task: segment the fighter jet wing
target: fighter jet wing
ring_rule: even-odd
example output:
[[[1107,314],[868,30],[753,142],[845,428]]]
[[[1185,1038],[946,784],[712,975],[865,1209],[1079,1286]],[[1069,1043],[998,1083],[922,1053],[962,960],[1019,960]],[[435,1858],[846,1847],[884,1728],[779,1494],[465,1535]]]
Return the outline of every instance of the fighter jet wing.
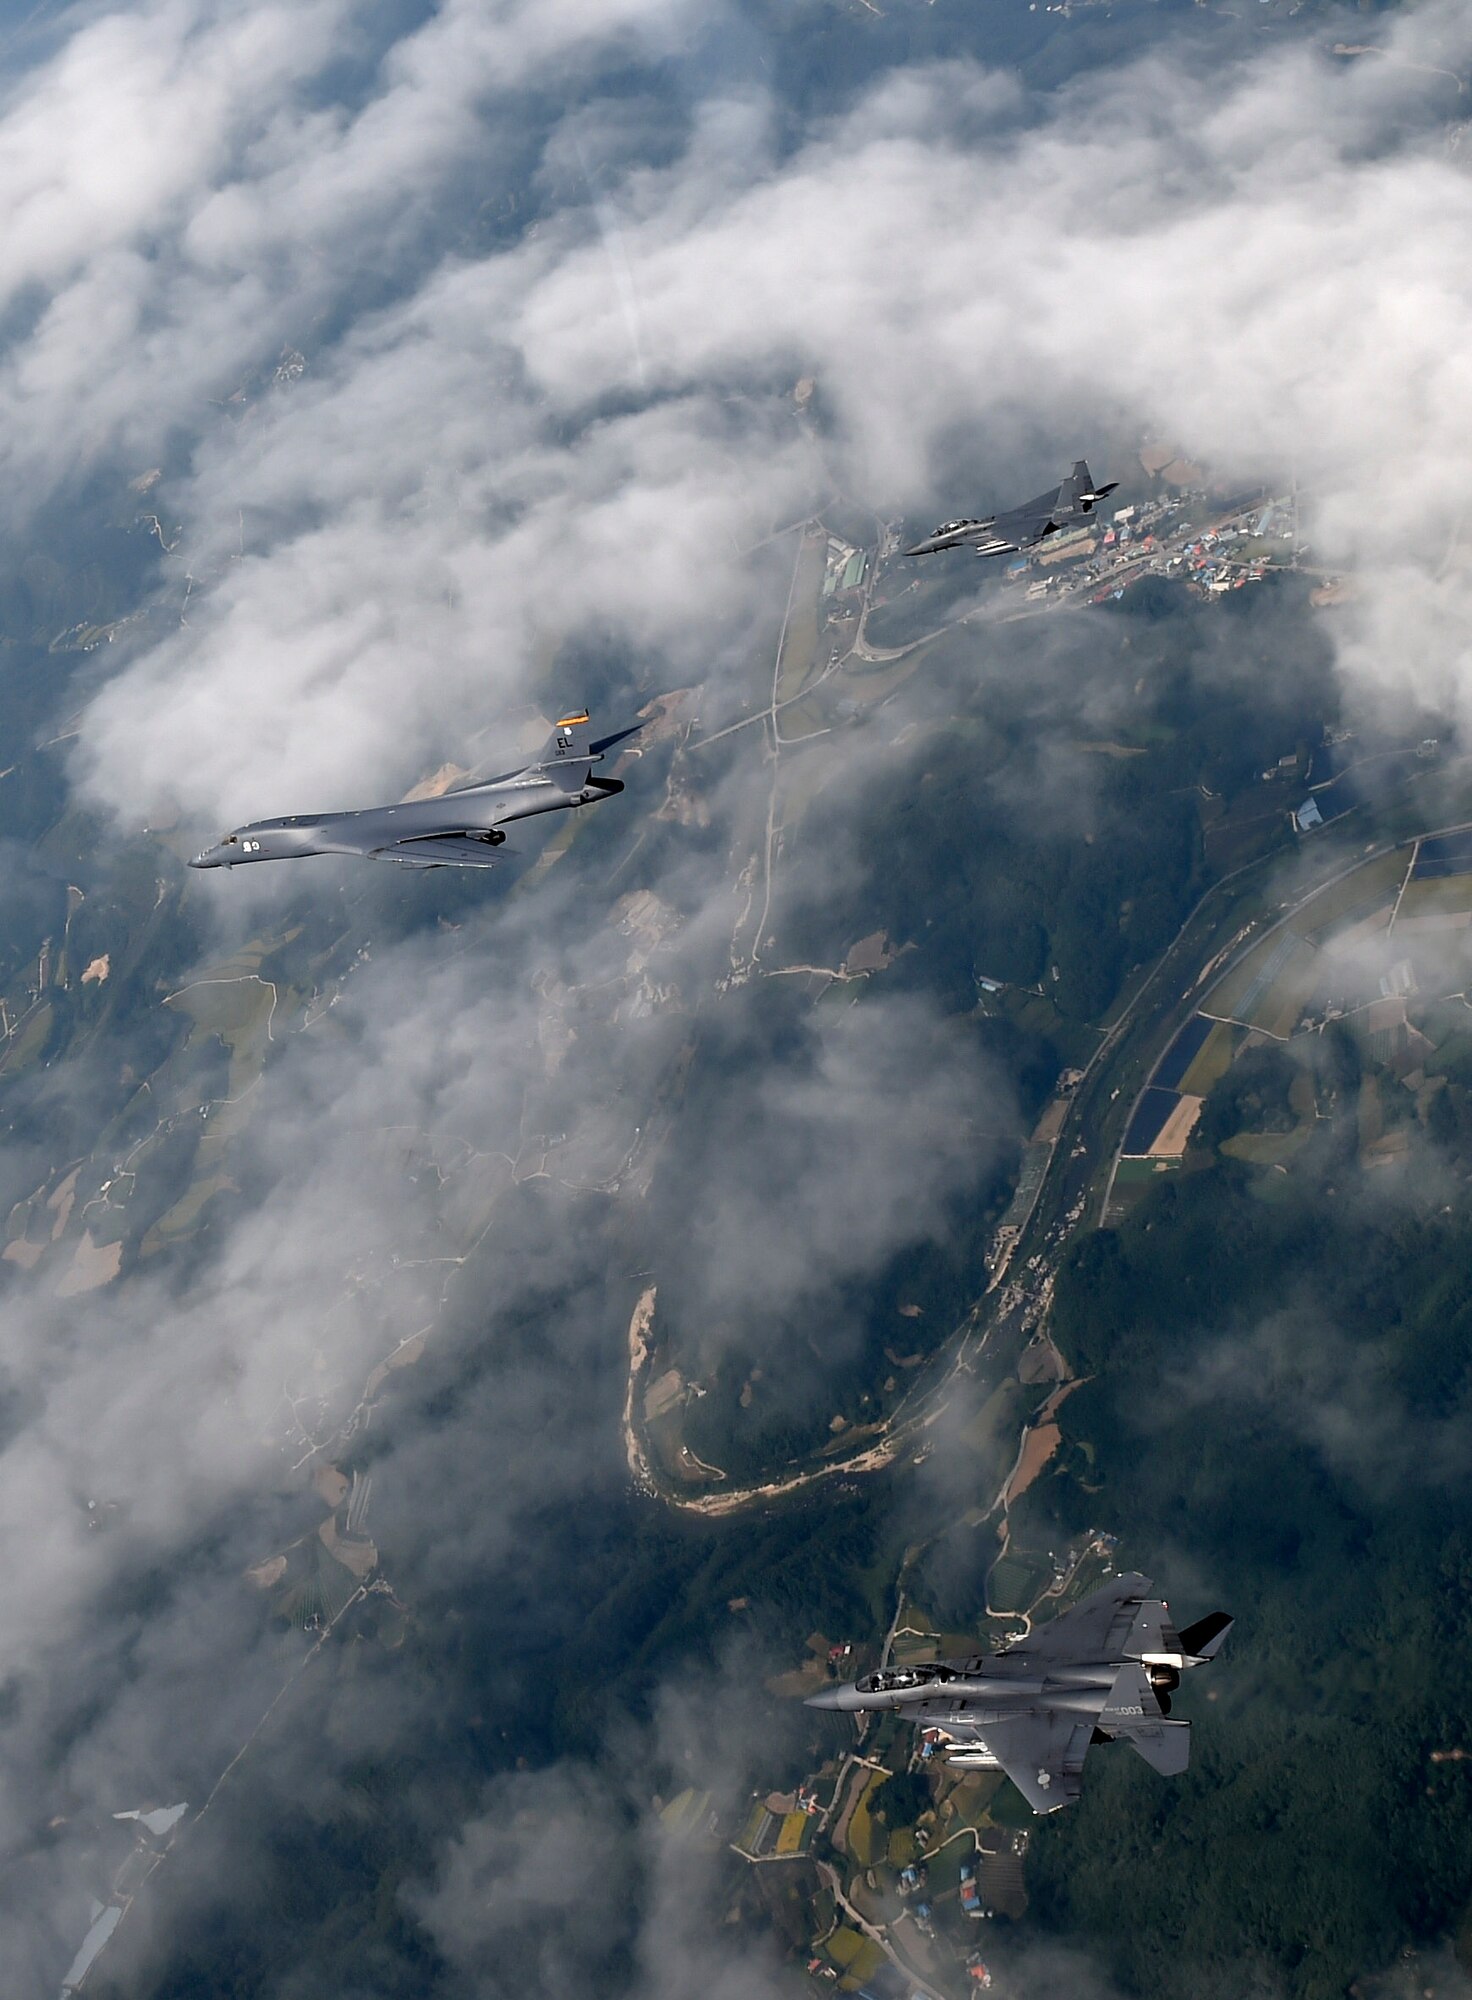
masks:
[[[1083,1767],[1094,1725],[1092,1719],[1054,1710],[1028,1710],[986,1724],[975,1733],[1037,1813],[1049,1813],[1077,1800],[1081,1790]]]
[[[411,838],[402,842],[366,849],[370,858],[416,868],[450,866],[490,868],[496,865],[495,851],[492,846],[476,834],[447,831],[437,835]]]
[[[1061,487],[1055,487],[1036,498],[997,515],[993,524],[995,536],[1025,548],[1056,529],[1060,523],[1055,517],[1060,504]]]
[[[1022,1656],[1045,1660],[1121,1660],[1141,1604],[1151,1593],[1151,1580],[1138,1573],[1129,1573],[1110,1580],[1074,1606],[1004,1649],[1006,1657]]]

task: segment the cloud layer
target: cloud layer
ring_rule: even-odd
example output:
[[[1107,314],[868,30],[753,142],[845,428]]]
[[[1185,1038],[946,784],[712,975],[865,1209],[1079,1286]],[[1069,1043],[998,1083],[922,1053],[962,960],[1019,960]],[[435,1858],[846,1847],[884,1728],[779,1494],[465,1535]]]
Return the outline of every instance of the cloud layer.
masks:
[[[1088,449],[1098,470],[1121,470],[1148,429],[1244,480],[1298,478],[1316,548],[1360,579],[1339,635],[1343,669],[1363,696],[1465,699],[1467,584],[1457,556],[1472,388],[1471,181],[1444,133],[1452,70],[1472,60],[1458,10],[1421,8],[1380,58],[1338,63],[1309,41],[1227,51],[1186,36],[1043,96],[973,53],[893,68],[796,130],[744,13],[669,0],[499,0],[424,13],[332,0],[285,8],[172,1],[62,16],[0,102],[0,419],[9,531],[22,543],[49,502],[159,520],[158,590],[148,620],[94,658],[69,780],[110,843],[180,816],[179,844],[254,814],[392,797],[445,759],[494,761],[539,708],[575,695],[631,706],[684,686],[707,725],[739,715],[767,686],[791,547],[758,546],[838,490],[889,514],[1003,501]],[[303,1642],[264,1625],[237,1572],[316,1523],[301,1494],[314,1443],[337,1437],[376,1368],[424,1330],[479,1319],[501,1343],[485,1385],[397,1441],[381,1471],[458,1532],[461,1512],[431,1468],[493,1449],[506,1476],[478,1486],[474,1534],[427,1536],[432,1587],[472,1591],[554,1513],[601,1494],[617,1444],[608,1419],[634,1266],[652,1253],[648,1220],[598,1225],[570,1252],[561,1225],[650,1143],[644,1114],[714,1018],[749,1065],[714,1118],[670,1140],[664,1174],[689,1207],[684,1294],[711,1314],[765,1314],[779,1334],[820,1289],[861,1283],[969,1190],[1011,1117],[1009,1090],[918,1001],[821,1010],[787,1037],[725,981],[741,869],[762,844],[768,776],[753,748],[707,784],[708,826],[649,819],[675,748],[666,736],[547,879],[507,900],[317,875],[191,884],[185,912],[215,955],[303,916],[332,971],[282,1015],[205,1240],[79,1302],[17,1276],[0,1319],[6,1397],[0,1519],[25,1548],[6,1580],[0,1839],[18,1871],[3,1917],[16,1960],[54,1978],[98,1871],[69,1832],[158,1785],[208,1786],[267,1706]],[[639,1991],[682,1990],[653,1954],[685,1879],[648,1828],[640,1756],[618,1745],[545,1781],[503,1772],[412,1901],[448,1964],[464,1971],[532,1922],[546,1883],[592,1843],[631,1845],[531,1974],[547,1990],[587,1972],[635,1874],[653,1927],[621,1940]],[[655,969],[677,998],[644,1006],[620,896],[645,887],[678,918]],[[94,1075],[133,1060],[135,1023],[119,1022],[44,1086],[76,1128]],[[815,893],[856,861],[795,847],[786,867]],[[218,1115],[201,1054],[170,1073],[188,1111]],[[700,54],[720,32],[749,58],[714,81]],[[799,425],[791,391],[815,377],[820,419]],[[829,745],[857,786],[874,749]],[[761,1955],[731,1973],[731,1991],[761,1990]],[[25,1194],[35,1146],[3,1173]]]

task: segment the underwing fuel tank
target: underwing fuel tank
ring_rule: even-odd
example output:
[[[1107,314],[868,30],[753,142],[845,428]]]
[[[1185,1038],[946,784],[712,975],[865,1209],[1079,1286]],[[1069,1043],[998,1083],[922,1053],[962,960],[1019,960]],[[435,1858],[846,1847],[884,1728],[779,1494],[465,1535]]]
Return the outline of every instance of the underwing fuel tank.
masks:
[[[943,1752],[947,1765],[952,1768],[965,1771],[974,1770],[992,1770],[1001,1768],[1000,1761],[982,1744],[945,1746]]]

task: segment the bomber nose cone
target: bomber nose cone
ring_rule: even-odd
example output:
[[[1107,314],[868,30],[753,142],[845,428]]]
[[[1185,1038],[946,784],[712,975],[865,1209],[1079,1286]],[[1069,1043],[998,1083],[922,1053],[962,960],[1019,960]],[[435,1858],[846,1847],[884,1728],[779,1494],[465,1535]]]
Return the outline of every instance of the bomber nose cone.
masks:
[[[210,869],[227,865],[223,857],[221,846],[218,844],[202,851],[191,859],[188,864],[191,869]]]

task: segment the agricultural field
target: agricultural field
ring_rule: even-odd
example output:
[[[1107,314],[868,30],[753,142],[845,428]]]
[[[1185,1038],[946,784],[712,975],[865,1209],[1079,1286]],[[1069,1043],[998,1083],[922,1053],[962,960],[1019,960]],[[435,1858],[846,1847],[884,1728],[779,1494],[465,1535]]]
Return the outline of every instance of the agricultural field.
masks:
[[[876,1942],[850,1926],[845,1925],[837,1930],[827,1942],[826,1949],[833,1961],[843,1969],[844,1974],[839,1983],[843,1991],[856,1991],[872,1978],[885,1962],[883,1950]]]
[[[1462,926],[1472,922],[1472,875],[1414,876],[1406,886],[1395,915],[1393,929],[1398,932],[1411,921],[1431,917],[1459,919]]]
[[[988,1601],[992,1610],[1004,1613],[1020,1611],[1033,1602],[1047,1581],[1049,1567],[1042,1559],[1010,1553],[998,1558],[992,1569],[988,1584]]]
[[[1318,981],[1318,953],[1293,930],[1276,930],[1252,951],[1206,996],[1202,1011],[1220,1020],[1232,1020],[1283,1040],[1293,1031]]]
[[[1401,848],[1378,857],[1308,899],[1295,915],[1292,929],[1312,942],[1320,943],[1330,931],[1343,924],[1365,918],[1383,906],[1392,904],[1405,876],[1408,864],[1407,850]]]
[[[821,533],[805,533],[795,572],[789,612],[783,637],[777,677],[777,700],[786,701],[797,695],[811,677],[817,657],[819,638],[819,606],[827,553],[827,537]]]
[[[1242,1031],[1232,1023],[1214,1022],[1209,1033],[1186,1070],[1178,1087],[1183,1095],[1204,1097],[1229,1067],[1242,1041]]]
[[[870,1776],[850,1818],[847,1831],[847,1842],[849,1851],[855,1861],[865,1868],[872,1866],[875,1860],[876,1843],[888,1838],[884,1832],[877,1828],[870,1811],[870,1802],[875,1792],[884,1781],[886,1773],[874,1772]]]

